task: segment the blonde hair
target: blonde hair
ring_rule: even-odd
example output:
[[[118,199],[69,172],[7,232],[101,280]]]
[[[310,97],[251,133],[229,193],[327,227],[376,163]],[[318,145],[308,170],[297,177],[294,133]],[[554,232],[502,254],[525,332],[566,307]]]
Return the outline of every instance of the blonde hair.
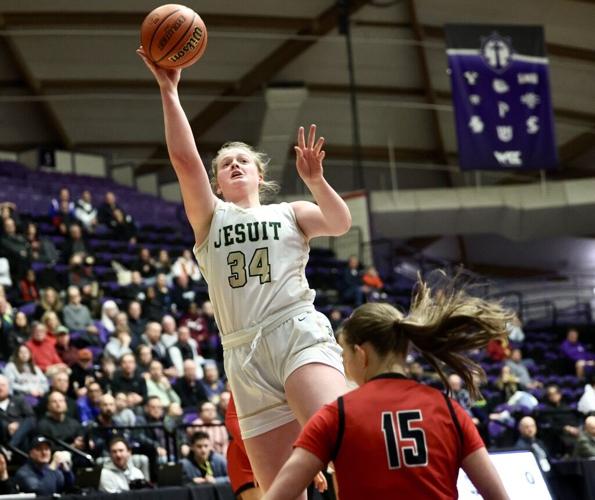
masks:
[[[217,175],[221,156],[228,150],[234,148],[246,149],[252,157],[258,169],[259,174],[265,179],[270,159],[265,153],[256,150],[251,146],[243,142],[234,141],[232,142],[226,142],[218,151],[211,163],[211,176],[210,181],[213,192],[217,194],[218,185],[217,180]],[[279,190],[279,186],[277,182],[263,180],[259,185],[259,195],[261,199],[266,199],[274,196]]]
[[[422,354],[438,373],[448,389],[448,382],[442,365],[447,365],[463,379],[473,398],[480,397],[478,382],[473,375],[479,375],[481,379],[485,374],[480,366],[466,355],[467,351],[485,347],[490,340],[506,337],[506,324],[513,318],[513,313],[504,309],[500,304],[468,295],[463,288],[458,290],[448,287],[435,294],[419,276],[409,312],[406,316],[390,304],[376,303],[368,303],[361,306],[344,322],[340,334],[344,342],[350,345],[358,345],[369,342],[381,357],[394,353],[405,357],[409,349],[410,343]]]

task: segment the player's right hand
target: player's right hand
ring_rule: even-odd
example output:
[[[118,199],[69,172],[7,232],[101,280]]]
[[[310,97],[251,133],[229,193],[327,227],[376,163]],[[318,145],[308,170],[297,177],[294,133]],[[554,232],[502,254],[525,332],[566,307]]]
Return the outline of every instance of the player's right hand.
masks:
[[[173,90],[177,88],[181,75],[181,69],[177,68],[168,69],[159,67],[148,58],[142,46],[140,46],[136,51],[139,56],[154,76],[162,90]]]

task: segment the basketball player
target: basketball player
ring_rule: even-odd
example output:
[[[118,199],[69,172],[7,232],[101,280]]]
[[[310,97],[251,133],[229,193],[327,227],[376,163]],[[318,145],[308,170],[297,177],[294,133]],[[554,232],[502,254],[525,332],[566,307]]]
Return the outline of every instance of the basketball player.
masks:
[[[289,456],[302,425],[324,404],[333,400],[346,390],[339,347],[327,318],[313,309],[314,292],[309,289],[305,274],[310,239],[319,236],[340,236],[350,228],[351,216],[345,203],[325,180],[322,167],[324,138],[316,139],[316,127],[312,124],[306,140],[304,129],[299,128],[296,148],[296,166],[300,176],[310,190],[317,204],[303,201],[261,206],[260,191],[269,186],[264,178],[266,162],[264,156],[243,143],[228,143],[221,148],[213,162],[213,186],[215,195],[196,146],[191,128],[180,103],[177,89],[181,73],[179,69],[168,70],[157,67],[148,60],[141,47],[138,51],[160,86],[169,155],[179,180],[185,208],[196,237],[195,254],[208,285],[222,339],[225,369],[234,397],[242,435],[251,464],[261,488],[266,491],[281,466]]]
[[[459,468],[463,468],[484,499],[506,499],[507,494],[471,419],[458,404],[437,390],[407,378],[405,361],[410,344],[423,354],[447,383],[440,364],[445,363],[463,378],[474,395],[479,393],[472,375],[482,369],[463,354],[468,350],[485,346],[490,339],[502,337],[512,316],[495,304],[472,298],[461,291],[433,297],[425,284],[420,282],[409,313],[406,317],[389,304],[371,303],[360,306],[344,324],[340,336],[346,372],[360,387],[321,409],[306,425],[296,443],[296,448],[264,498],[273,500],[292,499],[327,462],[334,460],[340,500],[371,498],[450,499],[458,497],[456,486]]]

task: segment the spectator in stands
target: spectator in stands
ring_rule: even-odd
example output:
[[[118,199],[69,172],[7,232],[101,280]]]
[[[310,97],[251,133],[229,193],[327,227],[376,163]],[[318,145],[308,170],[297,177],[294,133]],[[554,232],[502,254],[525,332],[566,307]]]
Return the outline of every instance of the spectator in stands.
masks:
[[[495,385],[498,390],[500,394],[500,402],[505,402],[509,401],[512,396],[519,390],[519,379],[512,373],[511,368],[507,365],[502,366],[500,374],[498,378],[495,383]]]
[[[121,240],[127,240],[130,245],[135,245],[137,237],[137,227],[131,215],[126,214],[122,209],[118,208],[113,211],[113,218],[110,225],[114,238]]]
[[[549,385],[546,389],[545,396],[543,404],[539,408],[537,414],[541,427],[548,432],[543,434],[544,440],[552,454],[557,456],[561,456],[566,454],[572,450],[575,441],[579,434],[578,422],[574,411],[562,401],[562,393],[557,385]]]
[[[144,415],[137,418],[137,425],[148,425],[149,427],[141,430],[137,440],[142,444],[156,450],[157,454],[157,462],[162,463],[167,462],[168,456],[166,446],[165,432],[163,426],[164,412],[162,403],[159,397],[153,396],[148,398],[144,408]]]
[[[105,348],[104,355],[110,356],[112,358],[117,361],[125,354],[132,353],[131,344],[132,338],[128,330],[124,327],[119,326],[114,334],[108,342]]]
[[[128,285],[123,288],[122,293],[124,298],[130,301],[129,308],[133,301],[139,303],[139,318],[142,314],[142,310],[140,308],[140,303],[145,300],[146,296],[145,291],[145,287],[141,273],[133,270],[130,276],[132,281]],[[130,317],[130,310],[129,315]]]
[[[92,233],[94,232],[97,221],[97,209],[92,204],[92,196],[90,190],[83,190],[81,197],[76,201],[74,214],[76,218],[82,225],[87,232]]]
[[[32,359],[31,352],[27,345],[21,344],[13,353],[3,371],[8,379],[15,394],[29,395],[36,398],[43,396],[48,391],[48,383],[45,376],[39,367],[35,365]]]
[[[186,326],[181,326],[178,330],[178,335],[177,342],[170,347],[168,351],[174,367],[176,368],[177,376],[180,377],[184,374],[184,365],[185,361],[190,360],[194,363],[197,368],[197,377],[202,379],[204,375],[202,365],[204,362],[204,358],[198,354],[198,347],[197,343],[190,335],[190,329]]]
[[[43,314],[48,311],[54,311],[61,319],[62,315],[63,304],[56,290],[52,287],[48,287],[43,289],[41,293],[41,299],[39,304],[34,314],[34,318],[38,320],[42,318]]]
[[[100,491],[108,493],[119,493],[125,491],[129,491],[131,482],[142,482],[146,483],[147,480],[141,470],[133,465],[130,446],[124,437],[116,436],[109,443],[109,451],[110,457],[104,464],[101,473],[99,488]]]
[[[463,409],[472,419],[477,426],[479,422],[472,412],[472,400],[469,391],[463,387],[463,379],[458,375],[454,373],[448,376],[448,382],[451,393],[451,397],[458,402]]]
[[[153,356],[152,352],[151,347],[145,344],[141,344],[136,348],[137,370],[142,374],[148,373],[150,365],[153,360]]]
[[[37,227],[34,223],[28,223],[25,229],[24,235],[28,245],[29,253],[32,261],[53,265],[57,263],[60,257],[60,255],[54,244],[49,238],[39,237]]]
[[[145,379],[136,372],[136,361],[133,354],[124,354],[120,360],[120,370],[115,373],[112,385],[112,389],[113,393],[122,392],[126,393],[130,401],[134,406],[139,405],[147,400],[147,388]]]
[[[63,308],[64,324],[69,330],[80,333],[80,339],[88,345],[97,346],[101,344],[97,327],[94,324],[88,307],[81,303],[81,293],[77,286],[69,286],[67,291],[68,297],[68,304]]]
[[[0,495],[5,495],[14,494],[18,492],[17,487],[13,479],[9,477],[8,470],[8,460],[3,450],[0,447]]]
[[[489,342],[486,348],[487,356],[494,362],[502,362],[510,357],[511,352],[508,340],[505,337],[500,339],[494,339]]]
[[[203,317],[206,323],[207,327],[208,336],[206,344],[202,342],[199,342],[201,354],[206,358],[216,359],[218,361],[222,361],[222,350],[218,327],[214,315],[214,308],[210,300],[203,301],[201,308]]]
[[[146,320],[149,321],[159,322],[166,311],[165,311],[163,307],[163,303],[158,299],[156,290],[154,286],[148,286],[145,291],[146,295],[142,305],[143,314]]]
[[[522,329],[522,323],[517,315],[515,315],[514,319],[510,322],[507,325],[508,336],[510,341],[519,344],[523,342],[525,338],[525,335]]]
[[[130,330],[127,313],[123,311],[118,311],[118,312],[115,316],[114,321],[114,332],[118,329],[120,329],[128,331],[128,333],[131,333]]]
[[[55,344],[57,333],[59,327],[63,326],[58,316],[55,312],[51,311],[46,311],[41,318],[41,322],[43,323],[46,328],[47,335],[52,339]]]
[[[62,258],[63,262],[70,262],[73,255],[79,255],[81,258],[81,262],[83,258],[90,254],[88,246],[83,235],[82,229],[79,224],[73,223],[68,227],[68,235],[62,249]]]
[[[180,398],[180,403],[183,409],[185,410],[198,408],[201,403],[208,400],[207,394],[202,384],[198,382],[197,369],[197,364],[192,360],[188,359],[183,362],[183,376],[177,379],[174,385],[174,389]]]
[[[20,280],[18,287],[19,286],[20,297],[23,302],[36,302],[39,298],[39,291],[37,285],[35,272],[31,268],[26,271],[24,278]]]
[[[100,370],[95,373],[95,378],[100,384],[104,392],[113,392],[112,386],[115,373],[116,373],[116,361],[108,356],[102,356],[100,362]]]
[[[109,191],[105,193],[104,202],[99,206],[97,216],[98,222],[107,226],[110,227],[112,222],[114,218],[113,213],[115,209],[119,208],[117,204],[116,197],[113,192]]]
[[[188,311],[190,303],[194,301],[196,294],[192,288],[188,276],[185,274],[181,274],[175,278],[170,294],[172,305],[172,310],[177,314],[186,314]]]
[[[577,410],[585,414],[595,413],[595,371],[592,371],[587,379],[587,383],[584,388],[584,392],[578,402],[577,406]]]
[[[184,482],[187,484],[198,484],[207,483],[216,484],[230,482],[227,473],[227,463],[225,457],[212,449],[210,438],[207,433],[198,431],[193,434],[190,440],[190,448],[191,452],[188,457],[181,460],[184,473]]]
[[[515,449],[528,450],[532,452],[537,460],[542,471],[546,473],[550,471],[551,467],[549,461],[548,455],[544,443],[537,438],[537,425],[533,417],[529,416],[525,416],[520,420],[518,425],[519,437],[515,445]]]
[[[6,257],[10,264],[11,279],[13,283],[18,283],[21,278],[25,276],[27,270],[30,266],[30,257],[27,242],[24,237],[16,233],[16,225],[13,219],[9,218],[4,220],[3,233],[0,237],[0,256]]]
[[[221,380],[217,363],[211,360],[206,360],[204,364],[204,377],[201,381],[209,400],[217,404],[219,396],[225,389],[225,384],[223,380]]]
[[[191,337],[197,342],[199,353],[206,354],[203,348],[206,348],[209,352],[209,333],[206,319],[196,302],[192,302],[189,306],[187,313],[182,316],[179,322],[179,326],[187,326],[190,330]],[[214,357],[212,356],[207,356],[208,357]]]
[[[163,314],[171,313],[172,300],[169,289],[166,275],[162,273],[157,273],[154,286],[156,297],[156,301],[160,303]]]
[[[21,492],[35,493],[38,496],[50,496],[63,493],[69,489],[74,484],[74,477],[71,470],[70,455],[66,452],[56,451],[52,458],[52,452],[49,440],[42,436],[36,436],[33,440],[29,452],[29,460],[22,467],[18,469],[15,475],[15,481]]]
[[[115,393],[116,412],[114,416],[114,420],[118,425],[127,426],[134,426],[136,423],[136,416],[132,409],[129,406],[128,402],[128,398],[126,394],[121,392]]]
[[[65,236],[68,234],[70,226],[78,222],[74,215],[74,210],[72,202],[61,200],[60,202],[58,214],[52,217],[52,223],[56,228],[60,234]]]
[[[184,249],[182,255],[176,259],[172,267],[172,272],[174,277],[178,277],[181,275],[186,275],[193,284],[198,283],[202,277],[197,263],[191,251],[187,249]]]
[[[99,383],[95,381],[90,381],[87,385],[85,394],[81,396],[77,399],[77,406],[81,423],[85,425],[89,422],[96,419],[100,412],[100,402],[103,395],[102,389]]]
[[[79,359],[79,350],[76,346],[72,345],[69,331],[65,326],[61,325],[57,328],[56,335],[56,343],[55,345],[56,351],[64,363],[72,369],[76,364]]]
[[[219,419],[216,406],[210,401],[206,401],[200,404],[198,416],[192,423],[192,427],[188,427],[187,432],[190,437],[194,432],[203,431],[210,437],[213,448],[216,452],[225,456],[229,443],[229,435],[221,419]]]
[[[25,343],[30,338],[30,327],[27,315],[21,311],[17,311],[14,317],[13,323],[7,332],[0,326],[0,333],[2,333],[3,352],[9,355],[15,352],[16,348]],[[0,317],[5,315],[8,313],[2,313],[3,304],[6,304],[6,298],[0,298]]]
[[[64,394],[58,391],[54,391],[49,394],[47,412],[38,422],[37,427],[38,432],[44,435],[67,443],[80,449],[84,449],[83,436],[83,430],[79,421],[72,418],[67,415],[67,407],[66,398]]]
[[[13,324],[12,309],[8,301],[3,294],[0,298],[0,355],[2,360],[7,360],[10,356],[12,352],[11,349],[11,340],[13,328]]]
[[[576,443],[573,455],[574,458],[583,459],[591,459],[595,458],[595,416],[588,416],[585,420],[583,429]]]
[[[337,335],[338,330],[344,320],[342,311],[338,308],[334,308],[330,311],[329,316],[329,320],[333,329],[333,332]]]
[[[78,287],[81,292],[81,303],[87,307],[93,315],[98,308],[98,301],[100,292],[98,283],[94,271],[95,258],[91,256],[87,256],[83,259],[80,255],[74,255],[70,261],[68,277],[68,285]]]
[[[164,249],[160,249],[156,260],[154,265],[156,269],[157,273],[163,273],[166,277],[170,275],[172,271],[172,263],[168,251]]]
[[[583,379],[585,375],[585,368],[595,366],[595,355],[589,352],[579,340],[579,332],[573,328],[567,331],[566,340],[561,345],[561,351],[564,357],[573,364],[578,378]]]
[[[420,362],[416,361],[412,361],[409,365],[409,377],[418,382],[428,384],[439,380],[438,374],[426,372],[424,368]],[[456,388],[459,386],[458,382],[453,382]],[[464,393],[460,398],[465,399]],[[462,380],[461,382],[461,389],[462,387]]]
[[[353,255],[348,258],[347,266],[343,271],[341,276],[342,294],[342,300],[348,305],[358,306],[364,303],[364,287],[361,274],[359,259]]]
[[[93,364],[93,353],[89,348],[78,349],[78,358],[76,363],[72,367],[72,371],[70,375],[70,392],[78,396],[85,393],[87,385],[92,381],[95,380],[95,372]]]
[[[93,454],[97,457],[105,456],[108,452],[108,443],[116,436],[127,436],[131,433],[127,431],[123,432],[116,428],[120,423],[115,419],[116,411],[116,405],[114,397],[108,393],[101,396],[99,402],[99,412],[93,421],[88,422],[88,435],[89,439],[93,444]]]
[[[17,210],[17,206],[12,202],[6,201],[4,202],[0,202],[0,234],[2,234],[3,221],[10,218],[14,220],[17,228],[21,226],[20,218]]]
[[[67,366],[58,355],[55,348],[55,340],[50,338],[47,334],[47,328],[41,323],[37,322],[33,322],[31,326],[31,338],[25,343],[31,352],[33,361],[44,373],[64,370],[68,370]]]
[[[106,300],[102,305],[100,323],[102,328],[110,335],[115,332],[115,320],[118,313],[120,312],[118,306],[115,301],[111,300]]]
[[[67,416],[77,420],[79,419],[77,404],[75,399],[71,397],[68,392],[70,387],[69,375],[65,372],[60,371],[56,373],[51,377],[50,384],[50,393],[57,391],[62,393],[66,397],[67,412]],[[42,417],[46,413],[48,406],[49,393],[46,393],[38,402],[34,409],[35,412],[38,418]]]
[[[163,372],[163,366],[159,361],[153,360],[150,365],[149,372],[145,374],[145,378],[147,387],[147,393],[148,397],[157,396],[161,401],[165,409],[167,409],[171,403],[180,403],[180,398],[172,387],[168,379]]]
[[[173,377],[177,376],[176,368],[174,367],[168,352],[168,348],[161,339],[162,335],[162,328],[159,322],[151,321],[147,325],[144,333],[141,338],[141,343],[147,345],[151,348],[153,359],[160,361],[162,364],[166,375]]]
[[[377,270],[374,266],[368,266],[362,276],[362,281],[367,300],[370,301],[387,300],[387,295],[384,289],[384,283],[380,277]]]
[[[160,340],[163,345],[168,349],[172,347],[178,340],[178,335],[176,321],[174,317],[169,314],[165,314],[161,320],[162,332]]]
[[[141,247],[139,251],[138,259],[132,266],[132,270],[137,271],[140,273],[143,279],[148,279],[156,277],[156,269],[154,261],[151,255],[150,250],[146,247]]]
[[[51,200],[49,210],[49,215],[51,219],[59,215],[61,211],[61,204],[66,203],[70,212],[71,210],[73,214],[75,209],[75,204],[71,201],[70,196],[70,192],[68,188],[62,187],[59,192],[58,197]]]
[[[29,432],[33,430],[35,426],[34,412],[29,404],[21,395],[11,394],[11,385],[8,377],[4,375],[0,375],[0,438],[2,443],[7,443],[20,448],[26,440]]]

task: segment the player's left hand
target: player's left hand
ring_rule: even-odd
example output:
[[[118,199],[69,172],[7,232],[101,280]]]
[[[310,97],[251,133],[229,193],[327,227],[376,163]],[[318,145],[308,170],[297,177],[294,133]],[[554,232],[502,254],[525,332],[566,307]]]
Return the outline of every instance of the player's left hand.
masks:
[[[296,166],[299,174],[303,181],[307,184],[315,183],[323,179],[323,171],[322,162],[325,156],[325,151],[322,149],[325,141],[323,137],[316,139],[316,125],[312,124],[309,130],[307,142],[306,143],[304,127],[300,127],[298,131],[297,144],[294,148],[296,152]]]
[[[322,471],[319,471],[317,475],[315,476],[313,480],[314,486],[318,492],[322,493],[328,489],[328,484],[326,478],[323,473]]]

